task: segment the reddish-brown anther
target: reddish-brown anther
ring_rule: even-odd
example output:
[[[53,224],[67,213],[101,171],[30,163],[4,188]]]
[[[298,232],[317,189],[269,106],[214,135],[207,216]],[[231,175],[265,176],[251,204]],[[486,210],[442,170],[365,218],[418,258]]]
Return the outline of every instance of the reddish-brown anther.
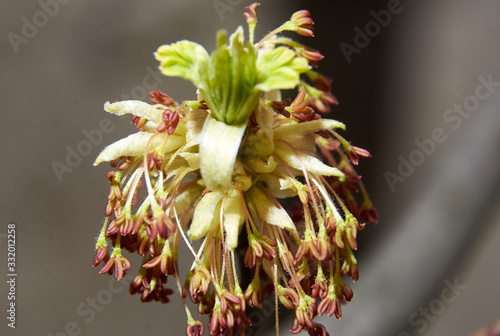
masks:
[[[349,159],[354,165],[358,165],[359,161],[359,156],[366,157],[366,158],[371,157],[371,155],[369,151],[365,149],[355,146],[350,146],[350,148],[346,150]]]
[[[318,130],[320,131],[316,131],[315,134],[316,134],[326,139],[332,138],[331,137],[330,135],[327,131],[323,130]]]
[[[172,135],[175,131],[180,119],[180,117],[177,111],[168,109],[163,112],[162,117],[163,122],[158,125],[157,130],[157,131],[161,133],[167,131],[167,135]]]
[[[106,205],[105,213],[106,217],[110,217],[112,215],[115,204],[115,201],[111,202],[108,202],[107,207]]]
[[[275,112],[280,114],[287,118],[291,117],[290,116],[290,114],[285,108],[291,105],[291,98],[288,98],[282,101],[271,101],[271,106]]]
[[[314,301],[310,306],[305,309],[301,308],[300,307],[295,310],[295,316],[297,321],[302,327],[304,329],[308,328],[309,329],[314,329],[314,325],[313,320],[316,313],[316,307]]]
[[[107,178],[111,184],[112,183],[113,183],[116,176],[116,172],[115,171],[111,171],[107,173]],[[117,162],[115,165],[116,167]]]
[[[317,66],[317,63],[322,60],[324,56],[316,50],[308,47],[304,47],[304,48],[297,50],[298,55],[303,57],[306,58],[313,67]]]
[[[247,288],[244,293],[244,298],[248,304],[249,306],[253,307],[262,308],[261,298],[262,292],[260,285],[260,282],[257,277],[257,281],[252,281],[252,282]]]
[[[248,24],[256,23],[257,19],[256,8],[260,7],[260,3],[254,3],[251,5],[246,7],[247,13],[244,13],[245,18]]]
[[[307,105],[308,104],[304,102],[304,100],[306,96],[306,89],[304,88],[302,88],[297,95],[291,104],[291,106],[290,108],[293,113],[299,112],[303,110]]]
[[[314,37],[313,28],[314,21],[308,16],[310,15],[309,11],[305,10],[301,10],[294,13],[291,18],[291,21],[299,27],[294,31],[297,33],[301,35],[309,37]]]
[[[171,106],[174,104],[174,100],[166,94],[156,89],[155,90],[150,92],[150,97],[153,104],[159,104],[169,107],[167,106]]]
[[[254,268],[257,262],[259,262],[264,258],[268,260],[272,260],[277,254],[275,247],[277,246],[277,242],[271,238],[260,234],[255,235],[250,235],[249,239],[250,239],[248,248],[244,258],[244,264],[250,268]]]
[[[140,272],[131,282],[129,286],[129,293],[132,295],[137,293],[141,293],[143,292],[145,288],[149,288],[149,281],[148,281],[145,273]]]
[[[188,336],[202,336],[204,332],[204,325],[202,322],[198,321],[195,321],[187,325],[187,327],[186,332]]]
[[[359,218],[361,221],[370,222],[376,224],[378,223],[378,213],[375,207],[370,203],[363,203],[363,205],[359,213]]]
[[[128,269],[130,269],[131,265],[129,261],[125,257],[121,256],[112,256],[101,269],[100,272],[102,274],[106,273],[114,269],[115,269],[115,277],[118,281],[122,279]]]
[[[319,279],[319,277],[317,277],[314,284],[311,287],[311,296],[316,299],[317,298],[323,299],[327,296],[328,292],[328,286],[327,282],[325,278]]]
[[[342,288],[342,292],[345,300],[349,302],[352,300],[353,296],[353,292],[351,288],[348,285],[344,284]]]
[[[303,122],[321,119],[321,116],[315,113],[306,113],[300,112],[302,113],[293,113],[292,116],[297,119],[301,122]],[[310,109],[309,107],[308,107],[303,110]]]
[[[308,332],[310,336],[329,336],[329,334],[326,329],[322,324],[314,323],[314,326],[316,326],[312,329],[308,329]]]
[[[318,89],[324,92],[330,92],[331,88],[332,79],[317,72],[313,71],[308,71],[307,74],[308,78],[312,81],[314,88]]]
[[[359,273],[358,266],[359,265],[355,264],[350,267],[348,272],[347,273],[352,279],[354,282],[358,280],[359,278]]]
[[[325,226],[327,234],[327,235],[331,237],[331,235],[335,233],[337,227],[336,222],[335,216],[333,214],[329,214],[326,218],[325,222]]]
[[[330,294],[322,300],[319,304],[317,310],[319,315],[323,315],[326,312],[328,316],[332,317],[335,313],[336,318],[339,319],[341,318],[342,314],[340,303],[336,298],[334,294]]]
[[[201,296],[200,295],[198,306],[198,313],[201,315],[210,315],[212,314],[215,302],[215,295],[209,294],[211,293],[207,293]]]
[[[226,320],[220,310],[213,311],[210,324],[209,325],[210,335],[219,335],[220,331],[225,329],[227,325]]]
[[[304,255],[310,261],[312,261],[312,257],[317,258],[315,259],[323,260],[324,258],[320,252],[319,249],[318,239],[316,237],[312,238],[303,240],[295,256],[295,263],[298,263],[302,258]]]
[[[209,286],[212,279],[211,278],[210,274],[206,268],[202,267],[198,267],[193,270],[193,275],[190,281],[189,287],[190,297],[193,303],[198,303],[201,296],[208,292]]]
[[[174,292],[172,289],[168,288],[163,288],[160,290],[154,290],[153,293],[153,299],[158,302],[165,303],[171,302],[170,301],[169,296],[173,294]]]
[[[290,333],[294,334],[298,334],[299,333],[303,330],[303,326],[299,323],[297,319],[295,317],[291,330],[290,328]]]
[[[137,129],[141,130],[144,125],[146,124],[148,120],[146,118],[137,116],[133,116],[132,118],[132,122],[135,126]]]
[[[118,170],[123,171],[127,169],[132,165],[134,158],[129,156],[125,157],[124,161],[119,165]]]
[[[279,297],[278,297],[280,301],[286,308],[290,310],[294,310],[299,305],[300,301],[299,295],[297,293],[294,288],[286,288],[283,292],[279,294]]]
[[[147,263],[142,266],[147,269],[154,268],[158,268],[164,275],[174,274],[175,270],[174,264],[174,260],[171,254],[163,253],[162,253]]]
[[[163,288],[164,283],[161,282],[161,280],[158,280],[156,287],[152,290],[149,286],[144,288],[144,291],[142,292],[141,299],[142,302],[149,302],[154,300],[155,301],[159,302],[166,303],[170,302],[169,297],[171,295],[174,293],[172,289],[168,288]],[[155,279],[154,276],[153,279]]]
[[[318,98],[312,98],[309,100],[309,104],[320,112],[322,113],[326,113],[330,111],[330,105],[337,105],[338,101],[336,97],[332,94],[328,92],[323,91],[319,94]]]
[[[232,305],[230,304],[236,305],[240,305],[241,303],[241,299],[237,296],[230,292],[226,290],[219,296],[220,304],[220,309],[223,314],[227,314],[228,310],[232,310]]]
[[[101,262],[102,261],[104,261],[106,263],[109,259],[109,254],[106,246],[102,246],[96,250],[94,259],[93,264],[94,267],[98,266]]]

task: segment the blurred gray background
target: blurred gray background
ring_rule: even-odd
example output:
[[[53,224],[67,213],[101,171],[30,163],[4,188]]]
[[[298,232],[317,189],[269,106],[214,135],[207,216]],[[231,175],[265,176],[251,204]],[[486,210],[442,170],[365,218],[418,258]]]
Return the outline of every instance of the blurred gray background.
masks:
[[[467,335],[500,319],[500,199],[498,194],[500,178],[500,70],[500,2],[491,0],[394,1],[305,1],[263,0],[258,12],[258,37],[287,20],[295,10],[309,9],[316,24],[316,38],[301,40],[325,54],[319,71],[333,78],[333,92],[341,103],[330,116],[347,123],[346,137],[354,144],[369,149],[374,157],[362,160],[359,168],[380,215],[380,224],[360,232],[360,279],[354,286],[354,300],[345,307],[343,320],[319,319],[333,335],[352,336]],[[43,0],[39,1],[1,1],[0,6],[1,121],[0,228],[0,279],[1,335],[184,335],[185,319],[179,299],[173,294],[171,304],[141,303],[138,296],[129,296],[126,284],[117,284],[91,267],[94,241],[103,219],[108,187],[105,164],[95,169],[91,163],[104,146],[134,131],[130,121],[105,114],[102,103],[130,98],[147,100],[146,91],[156,87],[179,101],[195,97],[191,83],[160,76],[152,54],[159,45],[188,38],[212,50],[219,27],[231,31],[245,23],[242,14],[251,1],[236,0],[128,1]],[[17,317],[15,330],[7,327],[7,224],[17,223]],[[273,332],[273,313],[268,310],[251,317],[264,334]],[[91,147],[85,147],[86,132],[96,132],[107,117],[112,124]],[[292,322],[282,317],[282,335],[287,335]],[[66,158],[70,151],[80,151],[80,160]],[[56,173],[53,165],[68,166],[68,171]],[[138,269],[133,267],[128,278]]]

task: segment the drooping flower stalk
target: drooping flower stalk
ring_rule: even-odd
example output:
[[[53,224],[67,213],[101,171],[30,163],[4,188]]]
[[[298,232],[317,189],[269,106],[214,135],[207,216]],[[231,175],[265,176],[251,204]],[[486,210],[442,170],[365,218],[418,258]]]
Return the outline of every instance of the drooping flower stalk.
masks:
[[[121,251],[137,252],[143,259],[137,275],[130,285],[130,292],[141,294],[141,300],[168,302],[173,291],[166,287],[168,277],[174,276],[187,316],[187,335],[203,335],[204,324],[195,320],[185,299],[189,297],[201,315],[209,314],[209,335],[244,335],[252,325],[247,313],[249,307],[262,308],[262,296],[269,295],[295,313],[292,334],[307,330],[310,335],[328,335],[327,330],[313,319],[318,315],[341,316],[341,304],[352,299],[352,291],[343,279],[347,274],[355,282],[359,276],[355,255],[357,232],[363,229],[366,222],[378,222],[377,213],[353,167],[359,163],[359,156],[368,157],[371,153],[349,143],[336,130],[346,128],[341,122],[321,117],[337,101],[330,91],[330,79],[312,70],[323,57],[319,52],[278,34],[284,31],[293,31],[305,36],[313,36],[313,23],[307,11],[298,11],[286,22],[254,44],[258,4],[252,4],[245,14],[249,29],[247,43],[241,26],[228,38],[224,30],[217,34],[217,49],[210,54],[200,45],[186,40],[159,47],[156,56],[164,75],[181,77],[192,82],[198,90],[197,100],[176,103],[170,96],[156,90],[150,93],[153,105],[137,101],[105,103],[105,111],[119,115],[130,114],[138,132],[114,143],[102,151],[94,165],[108,160],[114,169],[107,174],[110,188],[104,224],[96,244],[95,266],[104,263],[101,273],[114,273],[119,281],[132,266]],[[181,241],[187,244],[194,261],[182,285],[178,265],[178,252]],[[239,267],[247,267],[253,277],[245,287],[238,277]],[[279,90],[298,88],[297,97],[282,100]],[[197,250],[191,243],[194,239],[203,241]],[[237,246],[247,250],[241,256]],[[113,245],[110,256],[107,244]]]

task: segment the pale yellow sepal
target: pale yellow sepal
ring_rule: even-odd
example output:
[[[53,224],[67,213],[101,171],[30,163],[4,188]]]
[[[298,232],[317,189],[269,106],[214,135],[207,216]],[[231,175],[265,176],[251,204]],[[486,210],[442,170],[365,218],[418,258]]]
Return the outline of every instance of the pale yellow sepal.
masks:
[[[215,119],[210,114],[206,119],[202,130],[199,154],[200,152],[200,171],[203,179],[207,187],[213,191],[227,191],[231,186],[233,171],[240,144],[246,128],[246,124],[240,125],[228,125]]]
[[[320,119],[316,120],[294,124],[283,125],[282,127],[279,127],[274,130],[274,140],[282,139],[286,139],[290,135],[296,136],[295,137],[312,133],[322,130],[334,129],[336,128],[345,129],[345,125],[342,123],[335,120],[329,119]]]
[[[245,193],[245,198],[248,204],[252,211],[256,211],[259,217],[271,225],[275,225],[281,228],[287,229],[291,231],[296,231],[295,225],[285,210],[275,205],[267,196],[258,186],[254,186]]]
[[[191,183],[186,189],[176,195],[175,200],[175,209],[180,219],[181,223],[188,223],[191,219],[193,215],[197,198],[200,196],[204,188],[195,183]]]
[[[130,135],[125,138],[119,140],[106,147],[99,155],[94,162],[94,166],[96,166],[102,162],[109,161],[113,160],[121,156],[136,156],[144,154],[145,149],[150,139],[153,135],[153,133],[145,132],[139,132]],[[150,144],[150,148],[158,145],[162,142],[160,137],[156,137],[156,138],[152,140]]]
[[[133,100],[126,101],[122,101],[114,103],[106,102],[104,105],[104,110],[110,113],[120,116],[127,114],[131,114],[137,116],[142,117],[158,125],[162,122],[162,114],[165,109],[165,107],[158,106],[158,107],[151,105],[141,101]]]
[[[196,207],[188,234],[192,240],[196,240],[202,238],[208,233],[216,229],[219,222],[220,207],[223,196],[223,192],[211,192],[204,195],[203,197]]]
[[[244,212],[241,198],[240,193],[236,190],[231,190],[228,195],[224,204],[223,212],[224,224],[224,229],[226,233],[226,243],[229,249],[233,250],[237,247],[238,243],[238,236],[244,221]]]
[[[337,168],[331,167],[325,164],[320,160],[313,156],[305,154],[299,151],[298,150],[296,154],[287,144],[279,141],[275,143],[275,154],[289,166],[302,172],[304,168],[308,173],[312,173],[320,175],[329,176],[335,176],[342,180],[344,179],[344,174]]]
[[[185,138],[174,134],[169,136],[166,142],[163,144],[164,140],[163,136],[157,134],[152,140],[151,137],[155,134],[148,132],[140,132],[130,135],[125,138],[121,139],[106,147],[99,155],[94,162],[94,166],[96,166],[102,162],[113,160],[122,156],[141,156],[162,145],[161,149],[163,153],[169,153],[179,148],[185,144]]]

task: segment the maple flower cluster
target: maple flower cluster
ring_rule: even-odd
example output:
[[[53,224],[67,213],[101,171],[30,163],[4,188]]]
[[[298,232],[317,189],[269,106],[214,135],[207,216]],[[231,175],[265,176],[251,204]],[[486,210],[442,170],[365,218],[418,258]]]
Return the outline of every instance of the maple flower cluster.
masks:
[[[247,311],[262,307],[262,298],[265,294],[293,312],[295,317],[291,330],[295,334],[305,330],[311,335],[328,335],[326,328],[313,320],[319,315],[342,317],[341,305],[353,298],[353,292],[343,279],[348,276],[358,281],[358,268],[354,252],[357,248],[356,236],[367,222],[377,223],[377,213],[352,165],[358,165],[359,156],[370,157],[368,151],[352,145],[337,133],[346,127],[340,122],[322,117],[337,100],[330,92],[331,80],[313,70],[323,57],[319,52],[279,34],[285,31],[292,31],[304,36],[313,36],[313,22],[306,10],[298,11],[285,23],[255,43],[254,33],[257,22],[257,3],[247,7],[248,42],[240,26],[228,39],[226,31],[218,31],[216,49],[210,54],[199,44],[185,40],[159,47],[155,55],[163,75],[181,77],[192,82],[198,91],[196,100],[177,103],[169,96],[157,90],[151,92],[151,104],[139,101],[126,101],[104,104],[105,111],[118,115],[130,114],[138,132],[111,144],[100,153],[94,164],[109,161],[113,170],[106,174],[110,187],[104,223],[97,241],[93,266],[103,265],[99,273],[114,273],[117,280],[121,280],[132,265],[122,251],[140,254],[142,261],[138,273],[130,285],[130,293],[141,295],[141,300],[168,302],[173,290],[166,287],[168,277],[174,277],[187,315],[187,336],[202,335],[206,328],[211,335],[245,335],[251,326]],[[178,259],[180,242],[186,243],[193,256],[193,263],[183,280],[179,274]],[[210,321],[206,327],[192,315],[188,297],[195,304],[200,315],[209,314]],[[281,99],[280,90],[297,88],[295,99]],[[242,278],[242,267],[252,277],[247,279]]]

